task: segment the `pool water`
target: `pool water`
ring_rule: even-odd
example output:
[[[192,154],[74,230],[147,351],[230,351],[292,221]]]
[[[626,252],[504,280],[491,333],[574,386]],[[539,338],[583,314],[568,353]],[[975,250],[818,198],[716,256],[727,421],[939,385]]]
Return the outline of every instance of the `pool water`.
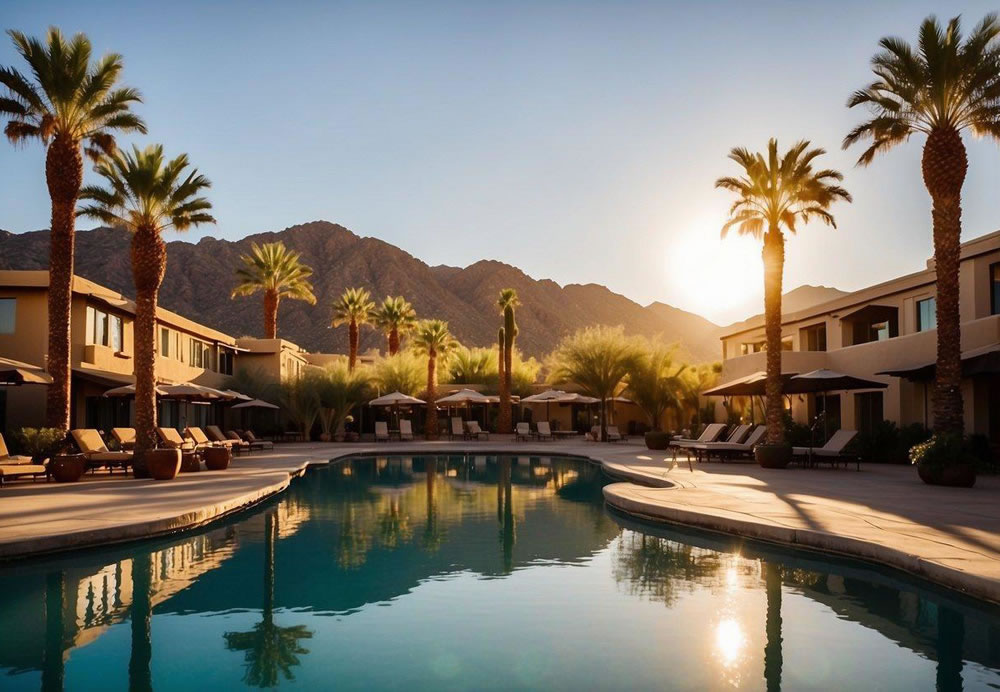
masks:
[[[309,471],[282,496],[222,523],[169,539],[0,568],[0,690],[229,689],[294,685],[306,689],[680,689],[759,689],[958,690],[1000,686],[1000,617],[996,609],[860,563],[827,559],[695,532],[634,522],[604,508],[600,469],[584,461],[552,457],[364,457]]]

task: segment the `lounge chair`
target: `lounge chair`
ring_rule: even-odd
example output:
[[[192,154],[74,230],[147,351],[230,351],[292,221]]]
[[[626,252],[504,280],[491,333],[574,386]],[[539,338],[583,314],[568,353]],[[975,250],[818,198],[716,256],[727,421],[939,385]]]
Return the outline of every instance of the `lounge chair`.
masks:
[[[204,431],[200,427],[194,426],[188,426],[185,430],[185,434],[192,440],[198,448],[213,447],[220,447],[229,446],[222,443],[216,442],[208,438]]]
[[[122,451],[131,451],[134,449],[136,442],[136,432],[134,428],[112,428],[112,435],[120,447]]]
[[[608,425],[606,428],[606,438],[608,442],[627,442],[627,436],[621,434],[615,425]]]
[[[450,438],[453,439],[459,437],[467,440],[468,436],[464,429],[463,422],[460,417],[451,417],[451,423]]]
[[[856,464],[858,472],[860,468],[860,457],[856,454],[845,452],[845,448],[857,436],[857,431],[840,429],[821,447],[817,448],[809,447],[793,447],[793,455],[808,464],[813,465],[821,461],[836,465],[842,461],[846,464],[853,460]]]
[[[544,440],[546,439],[551,441],[553,437],[550,426],[549,421],[540,421],[536,424],[537,436],[539,440]]]
[[[744,431],[737,430],[724,442],[696,443],[686,445],[682,448],[693,454],[697,460],[709,460],[714,456],[722,461],[743,456],[748,456],[752,454],[755,446],[761,442],[766,433],[766,426],[760,425],[753,429],[743,442],[733,442],[732,439],[736,437],[742,437]],[[744,426],[748,428],[753,426]]]
[[[226,437],[231,440],[245,444],[247,449],[252,452],[255,449],[263,450],[266,444],[272,444],[269,442],[250,442],[242,437],[237,430],[228,430],[226,433]]]
[[[585,435],[585,440],[588,441],[595,442],[599,441],[600,437],[600,426],[595,425],[591,427],[590,432]]]
[[[47,467],[42,464],[35,464],[30,456],[11,455],[0,433],[0,488],[6,481],[22,477],[31,477],[33,481],[40,476],[47,476]]]
[[[467,433],[470,437],[474,437],[476,439],[489,439],[489,432],[481,429],[479,425],[478,421],[467,421],[465,424]]]
[[[413,434],[411,421],[407,419],[401,419],[399,423],[400,428],[399,432],[400,436],[400,440],[413,440]]]
[[[687,438],[675,438],[668,445],[672,447],[684,447],[689,444],[696,443],[715,442],[724,432],[726,425],[719,423],[713,423],[706,426],[701,435],[697,439]]]
[[[253,446],[259,446],[260,449],[274,449],[274,443],[270,440],[264,440],[257,437],[252,430],[248,429],[240,433],[244,440],[248,442]]]
[[[184,439],[176,429],[168,427],[157,427],[156,430],[162,447],[173,449],[179,449],[183,451],[191,451],[199,448],[193,441]]]
[[[516,424],[515,433],[515,441],[524,440],[529,440],[534,436],[530,429],[530,426],[528,422],[520,422]]]
[[[205,433],[211,441],[228,447],[235,452],[240,453],[247,452],[248,454],[251,450],[250,444],[241,440],[235,440],[226,436],[218,426],[214,425],[208,425],[205,429]]]
[[[375,442],[384,441],[388,442],[390,438],[387,423],[384,421],[376,421],[374,425]]]
[[[71,431],[72,438],[85,457],[89,468],[107,467],[109,472],[113,472],[114,467],[121,467],[125,472],[133,459],[133,453],[123,451],[113,452],[108,449],[100,435],[96,429],[76,429]]]

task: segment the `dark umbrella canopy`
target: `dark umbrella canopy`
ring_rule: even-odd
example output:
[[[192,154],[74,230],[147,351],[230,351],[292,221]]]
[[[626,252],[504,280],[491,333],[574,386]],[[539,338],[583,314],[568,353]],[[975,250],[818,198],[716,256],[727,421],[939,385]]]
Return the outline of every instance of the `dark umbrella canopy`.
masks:
[[[702,392],[702,396],[765,396],[766,372],[760,371],[752,374],[717,386]],[[786,388],[789,381],[795,373],[782,373],[783,394],[792,393]]]
[[[789,394],[819,393],[837,391],[845,391],[865,389],[883,389],[887,387],[885,383],[857,377],[826,369],[820,369],[791,377],[785,384],[784,393]]]

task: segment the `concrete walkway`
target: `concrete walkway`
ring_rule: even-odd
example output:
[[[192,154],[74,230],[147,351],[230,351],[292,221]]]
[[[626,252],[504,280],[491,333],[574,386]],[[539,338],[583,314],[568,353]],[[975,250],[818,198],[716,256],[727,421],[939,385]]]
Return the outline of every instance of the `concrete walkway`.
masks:
[[[984,599],[1000,603],[1000,478],[983,477],[972,491],[923,486],[911,467],[863,466],[862,471],[825,469],[768,471],[751,464],[704,464],[690,472],[685,464],[670,470],[662,453],[650,452],[637,444],[614,445],[567,441],[521,444],[496,436],[489,442],[424,442],[378,444],[280,444],[274,452],[237,457],[228,471],[182,474],[170,483],[95,474],[76,484],[18,482],[0,489],[0,560],[141,538],[196,527],[280,492],[308,466],[354,454],[429,453],[511,453],[523,455],[579,455],[601,462],[609,475],[634,482],[614,483],[604,488],[608,504],[634,515],[863,558],[890,565]]]

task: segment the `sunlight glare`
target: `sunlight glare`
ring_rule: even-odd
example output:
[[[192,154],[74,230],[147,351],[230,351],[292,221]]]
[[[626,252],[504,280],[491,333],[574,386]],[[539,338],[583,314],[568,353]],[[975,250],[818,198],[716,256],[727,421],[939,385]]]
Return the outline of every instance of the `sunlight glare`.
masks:
[[[716,648],[722,663],[726,667],[730,667],[738,660],[746,642],[745,636],[740,625],[735,619],[728,618],[718,623],[716,628],[715,639]]]

